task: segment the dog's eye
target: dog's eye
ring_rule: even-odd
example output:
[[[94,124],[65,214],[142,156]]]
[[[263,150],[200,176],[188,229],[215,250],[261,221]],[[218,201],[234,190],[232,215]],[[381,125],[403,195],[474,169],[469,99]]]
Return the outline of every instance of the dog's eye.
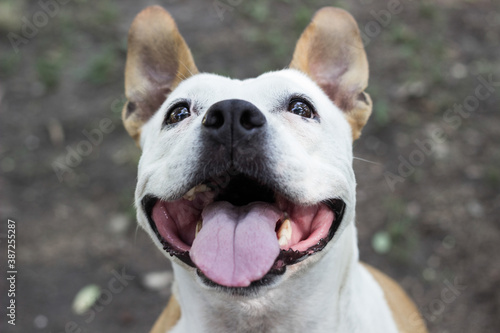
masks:
[[[299,99],[295,99],[290,102],[290,103],[288,107],[288,111],[305,118],[311,118],[313,117],[313,113],[312,108],[304,101]]]
[[[190,113],[188,105],[184,103],[176,105],[172,108],[171,108],[167,115],[165,122],[167,125],[174,124],[181,121],[190,116]]]

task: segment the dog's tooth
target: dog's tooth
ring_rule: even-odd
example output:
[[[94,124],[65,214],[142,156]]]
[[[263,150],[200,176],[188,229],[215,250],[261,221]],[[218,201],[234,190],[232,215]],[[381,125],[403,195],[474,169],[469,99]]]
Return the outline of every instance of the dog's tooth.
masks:
[[[205,184],[200,184],[202,185],[198,185],[195,189],[196,189],[195,192],[205,192],[210,190],[210,188]]]
[[[185,199],[191,201],[193,201],[195,196],[195,190],[196,188],[194,187],[188,191],[183,197]]]
[[[203,184],[200,184],[190,189],[183,197],[185,199],[191,201],[193,201],[196,196],[197,193],[205,192],[210,191],[210,189],[207,185]]]
[[[292,228],[290,220],[287,218],[281,225],[277,235],[278,236],[278,240],[280,247],[284,247],[288,245],[292,237]]]
[[[201,220],[197,222],[195,230],[195,237],[196,237],[202,228],[203,223],[202,222]]]

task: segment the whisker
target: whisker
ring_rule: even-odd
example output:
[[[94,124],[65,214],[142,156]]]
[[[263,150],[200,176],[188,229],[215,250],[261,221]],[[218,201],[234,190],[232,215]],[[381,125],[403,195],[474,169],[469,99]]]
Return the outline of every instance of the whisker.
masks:
[[[357,157],[354,156],[353,159],[359,160],[362,161],[373,164],[378,165],[383,165],[380,163],[372,161]]]
[[[179,79],[181,80],[185,80],[187,77],[184,75],[178,72],[177,74],[176,74]]]
[[[180,64],[184,66],[190,74],[191,76],[194,75],[190,70],[183,62],[179,60]]]
[[[139,227],[140,227],[139,224],[136,223],[136,228],[134,238],[134,244],[137,244],[137,238]]]

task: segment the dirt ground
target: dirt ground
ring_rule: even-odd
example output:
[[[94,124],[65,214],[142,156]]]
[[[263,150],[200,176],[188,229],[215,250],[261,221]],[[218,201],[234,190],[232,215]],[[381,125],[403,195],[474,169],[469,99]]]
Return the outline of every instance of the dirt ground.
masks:
[[[132,202],[139,151],[123,129],[119,115],[123,100],[123,71],[126,49],[126,34],[134,15],[146,6],[159,2],[173,14],[201,70],[242,78],[285,67],[291,59],[294,43],[314,12],[325,4],[345,8],[356,17],[364,37],[371,71],[369,90],[375,104],[373,116],[354,148],[358,191],[357,221],[361,259],[383,270],[400,282],[420,308],[432,333],[500,332],[500,232],[499,228],[500,202],[500,109],[500,9],[497,1],[412,1],[408,0],[300,1],[227,0],[213,1],[114,1],[56,0],[32,1],[6,0],[0,3],[0,205],[2,222],[0,232],[2,278],[0,282],[0,332],[147,332],[169,297],[170,264],[136,225]],[[16,221],[16,326],[7,324],[7,218]],[[77,293],[90,284],[101,288],[101,297],[91,308],[78,315],[73,306]],[[85,156],[74,157],[75,150],[85,151]],[[155,280],[155,272],[168,272]],[[93,143],[86,137],[94,132]]]

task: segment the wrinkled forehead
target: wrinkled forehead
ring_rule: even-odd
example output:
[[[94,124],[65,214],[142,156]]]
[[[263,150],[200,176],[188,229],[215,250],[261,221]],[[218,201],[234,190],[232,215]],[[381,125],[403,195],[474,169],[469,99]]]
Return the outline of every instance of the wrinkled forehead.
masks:
[[[319,87],[310,79],[306,75],[294,70],[282,70],[284,71],[266,73],[258,77],[244,80],[233,79],[213,74],[198,74],[182,82],[167,99],[171,101],[182,98],[209,105],[221,100],[232,99],[240,99],[249,101],[258,107],[265,109],[274,105],[281,100],[285,101],[294,96],[299,96],[322,99],[322,93]]]

